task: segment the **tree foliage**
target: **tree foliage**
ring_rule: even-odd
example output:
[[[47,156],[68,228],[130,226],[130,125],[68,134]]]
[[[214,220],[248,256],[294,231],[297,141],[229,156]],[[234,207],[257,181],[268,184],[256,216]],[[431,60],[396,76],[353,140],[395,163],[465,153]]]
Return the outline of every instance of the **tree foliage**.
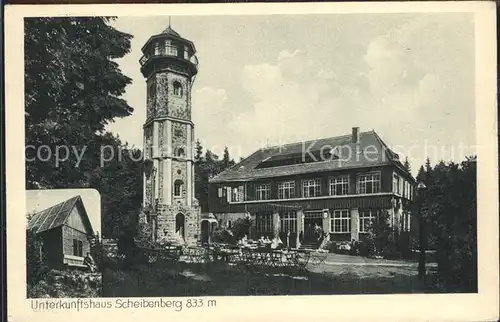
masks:
[[[477,233],[476,166],[475,157],[470,157],[459,164],[452,162],[446,163],[441,161],[435,166],[426,165],[424,175],[427,187],[426,200],[423,201],[422,214],[425,220],[425,227],[427,235],[435,239],[434,244],[437,252],[438,274],[443,283],[454,290],[462,290],[473,291],[477,289]]]
[[[374,248],[373,251],[374,253],[387,252],[391,252],[395,251],[395,246],[394,231],[390,224],[390,214],[385,210],[380,212],[380,214],[374,218],[370,225],[369,232],[369,242],[374,244],[369,246]]]
[[[26,185],[27,189],[40,188],[94,188],[101,192],[103,235],[109,237],[116,234],[117,230],[128,223],[128,218],[140,208],[142,192],[142,179],[139,150],[129,147],[113,135],[105,131],[105,127],[116,118],[129,116],[134,111],[121,96],[132,79],[122,74],[115,60],[129,53],[131,36],[112,28],[108,23],[113,18],[93,17],[52,17],[48,18],[29,18],[25,20],[25,100],[26,152]],[[114,152],[114,157],[101,166],[102,151]],[[57,162],[55,152],[60,151],[59,158],[67,160]],[[131,160],[132,154],[138,162]],[[40,150],[41,145],[48,147]],[[76,152],[82,157],[77,157]]]
[[[31,230],[26,230],[26,256],[27,264],[26,262],[27,276],[27,284],[32,286],[42,279],[44,274],[48,271],[46,264],[46,260],[44,252],[42,250],[42,244],[41,240],[37,239],[34,232]]]
[[[209,212],[208,203],[208,195],[209,179],[227,169],[235,164],[235,161],[231,158],[227,146],[224,150],[223,160],[219,160],[219,157],[211,151],[207,149],[203,157],[201,142],[197,141],[196,146],[196,155],[201,156],[196,160],[195,167],[195,196],[199,201],[202,212]]]

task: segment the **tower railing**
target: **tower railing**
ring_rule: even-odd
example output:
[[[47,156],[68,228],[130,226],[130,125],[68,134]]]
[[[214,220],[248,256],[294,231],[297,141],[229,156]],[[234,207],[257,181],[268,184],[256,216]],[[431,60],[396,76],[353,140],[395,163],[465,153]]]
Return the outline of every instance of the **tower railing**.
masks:
[[[151,59],[157,57],[173,57],[177,58],[181,60],[189,61],[191,63],[196,66],[198,65],[198,60],[196,56],[197,55],[179,55],[178,52],[173,50],[175,48],[177,51],[177,47],[171,47],[156,53],[148,54],[143,55],[140,59],[139,61],[141,66],[143,66]]]

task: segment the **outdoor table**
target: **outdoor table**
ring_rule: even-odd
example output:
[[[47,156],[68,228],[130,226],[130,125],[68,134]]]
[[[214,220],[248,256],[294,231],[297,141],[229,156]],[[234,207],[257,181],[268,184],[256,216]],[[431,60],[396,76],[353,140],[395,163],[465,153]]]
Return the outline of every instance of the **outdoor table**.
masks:
[[[223,261],[227,263],[231,262],[232,257],[234,257],[240,253],[240,249],[222,248],[215,248],[213,252],[213,256],[215,261]]]
[[[191,263],[204,263],[208,261],[208,254],[207,249],[199,247],[189,247],[184,250],[183,254],[185,257],[186,262]]]
[[[314,252],[310,252],[310,260],[312,264],[317,265],[322,264],[325,262],[327,255],[327,253],[325,252],[313,251]]]

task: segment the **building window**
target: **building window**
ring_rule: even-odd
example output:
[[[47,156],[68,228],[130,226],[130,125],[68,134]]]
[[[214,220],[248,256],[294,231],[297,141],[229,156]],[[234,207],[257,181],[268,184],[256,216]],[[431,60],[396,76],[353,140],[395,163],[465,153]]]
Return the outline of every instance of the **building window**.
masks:
[[[256,231],[260,233],[265,233],[272,232],[272,214],[257,214],[256,217]]]
[[[218,197],[220,198],[224,198],[224,199],[226,198],[226,194],[227,190],[226,191],[225,187],[219,187],[218,190]]]
[[[394,172],[393,177],[393,192],[397,194],[400,194],[400,177],[396,174]]]
[[[177,81],[176,80],[173,84],[173,91],[175,96],[182,97],[183,95],[183,89],[181,83]]]
[[[408,232],[410,231],[411,216],[411,212],[409,211],[405,212],[404,211],[402,218],[403,216],[402,230]]]
[[[372,224],[379,214],[379,210],[366,209],[364,210],[360,210],[359,213],[359,232],[364,233],[368,233]]]
[[[287,199],[294,198],[295,196],[295,182],[293,181],[286,181],[288,182],[283,182],[278,184],[278,199]]]
[[[380,190],[380,173],[373,173],[369,174],[363,174],[358,176],[358,193],[363,194],[378,193]]]
[[[350,231],[351,221],[350,214],[349,210],[334,210],[331,215],[330,230],[331,232],[336,233],[349,233]]]
[[[239,202],[244,201],[244,186],[242,185],[235,188],[234,187],[231,191],[231,201],[234,202]]]
[[[182,193],[182,188],[183,182],[180,180],[176,180],[174,183],[174,197],[181,197]]]
[[[349,191],[349,177],[347,176],[338,176],[340,177],[331,178],[330,181],[330,192],[329,190],[330,195],[334,196],[335,195],[347,195]]]
[[[266,200],[270,199],[270,184],[261,184],[256,186],[256,196],[257,200]]]
[[[173,46],[170,40],[166,40],[165,43],[165,50],[167,55],[176,56],[178,55],[178,51],[177,47]]]
[[[154,53],[155,57],[156,55],[160,55],[160,44],[159,42],[155,42],[154,47]]]
[[[79,240],[75,239],[73,239],[73,255],[76,256],[83,257],[83,242]]]
[[[311,180],[304,180],[303,183],[303,196],[304,198],[320,196],[321,192],[321,183],[320,179],[313,179]]]
[[[295,233],[297,232],[297,216],[295,212],[284,212],[281,217],[280,224],[281,232],[288,233],[286,232]]]

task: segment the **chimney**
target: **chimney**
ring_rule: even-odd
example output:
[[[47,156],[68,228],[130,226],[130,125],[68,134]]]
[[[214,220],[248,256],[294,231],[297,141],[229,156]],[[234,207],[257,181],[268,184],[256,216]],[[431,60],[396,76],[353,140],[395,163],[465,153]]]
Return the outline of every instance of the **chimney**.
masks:
[[[358,144],[359,143],[360,135],[359,131],[359,127],[353,127],[352,130],[352,143]]]

